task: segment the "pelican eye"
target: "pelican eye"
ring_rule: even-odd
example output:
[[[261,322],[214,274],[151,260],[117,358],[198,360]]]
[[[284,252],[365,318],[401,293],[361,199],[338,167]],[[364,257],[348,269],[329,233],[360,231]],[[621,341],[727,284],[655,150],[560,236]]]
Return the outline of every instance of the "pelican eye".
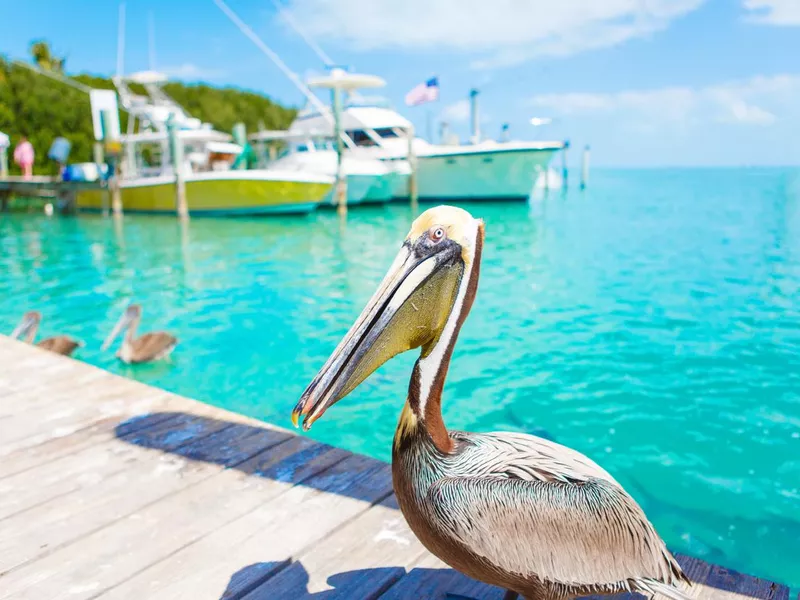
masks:
[[[429,237],[433,243],[437,243],[443,240],[446,236],[445,230],[441,227],[434,227],[429,232]]]

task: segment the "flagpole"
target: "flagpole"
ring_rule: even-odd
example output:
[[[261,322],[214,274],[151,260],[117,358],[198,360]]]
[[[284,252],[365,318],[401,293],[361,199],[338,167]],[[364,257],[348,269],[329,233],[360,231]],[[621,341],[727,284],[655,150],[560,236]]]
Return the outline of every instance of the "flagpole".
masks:
[[[432,112],[430,108],[426,112],[426,132],[427,140],[431,143],[433,143],[432,122],[433,121],[432,116]]]

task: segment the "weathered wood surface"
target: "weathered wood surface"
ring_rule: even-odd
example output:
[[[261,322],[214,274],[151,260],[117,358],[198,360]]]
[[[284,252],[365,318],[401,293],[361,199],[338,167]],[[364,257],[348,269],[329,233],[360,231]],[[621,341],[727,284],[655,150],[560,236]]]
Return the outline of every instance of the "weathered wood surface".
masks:
[[[356,599],[502,599],[502,591],[457,574],[426,551],[408,529],[392,495],[389,465],[318,443],[285,430],[153,388],[0,336],[0,598],[23,599],[266,599],[293,598]],[[680,555],[679,559],[695,583],[688,595],[713,600],[754,598],[789,600],[788,588]]]

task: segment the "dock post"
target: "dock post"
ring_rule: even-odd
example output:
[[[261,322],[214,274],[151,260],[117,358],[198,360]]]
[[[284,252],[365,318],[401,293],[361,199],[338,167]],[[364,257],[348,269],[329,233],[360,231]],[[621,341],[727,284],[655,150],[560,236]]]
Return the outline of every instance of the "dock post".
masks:
[[[243,152],[245,152],[247,142],[246,125],[240,121],[233,125],[232,133],[233,141],[243,148]],[[247,164],[246,160],[237,160],[234,164],[236,170],[243,170],[247,169]],[[246,157],[246,154],[242,156]]]
[[[587,144],[584,149],[582,160],[581,189],[585,189],[588,184],[589,168],[590,148]]]
[[[93,148],[93,157],[96,165],[98,176],[98,180],[101,180],[102,176],[102,167],[105,163],[104,159],[103,144],[99,141],[95,141]],[[102,201],[102,212],[103,216],[108,216],[109,210],[109,190],[107,185],[101,193]]]
[[[478,103],[478,99],[479,91],[474,88],[470,90],[470,104],[471,126],[471,144],[479,144],[481,139],[480,126],[480,121]]]
[[[274,158],[271,157],[271,151],[269,155],[268,154],[265,141],[263,139],[259,139],[257,143],[257,147],[259,168],[265,168]],[[258,132],[264,131],[266,127],[263,121],[258,121]]]
[[[342,104],[341,99],[341,88],[338,86],[334,86],[331,91],[332,95],[332,102],[334,117],[334,131],[337,156],[337,166],[336,179],[334,191],[334,202],[337,206],[340,215],[347,215],[347,186],[346,177],[343,171],[343,135],[341,119]]]
[[[176,210],[177,215],[180,219],[184,219],[188,218],[188,212],[183,167],[183,151],[182,142],[179,137],[177,125],[171,115],[167,122],[169,142],[170,156],[175,178]]]
[[[568,186],[568,178],[567,153],[570,146],[568,140],[564,145],[562,152],[562,189],[566,190]]]
[[[121,148],[119,140],[108,135],[107,132],[115,131],[110,125],[112,117],[110,111],[103,110],[100,115],[104,134],[103,141],[105,145],[107,164],[109,171],[107,182],[108,189],[107,194],[110,194],[112,213],[116,218],[122,215],[122,206],[121,197],[118,179],[118,170],[119,160],[121,156]]]
[[[413,210],[416,211],[418,204],[418,199],[417,160],[413,144],[415,137],[414,127],[411,125],[408,131],[408,154],[407,159],[409,164],[410,170],[408,181],[409,200]]]
[[[0,144],[0,178],[4,178],[8,177],[8,157],[7,153],[8,151],[8,147],[4,145]]]

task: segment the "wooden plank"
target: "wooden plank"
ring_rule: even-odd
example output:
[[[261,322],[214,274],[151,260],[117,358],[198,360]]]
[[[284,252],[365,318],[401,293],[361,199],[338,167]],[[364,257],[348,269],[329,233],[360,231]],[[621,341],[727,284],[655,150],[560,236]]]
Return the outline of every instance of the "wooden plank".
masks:
[[[412,567],[426,551],[409,529],[392,496],[381,504],[373,507],[297,556],[292,564],[264,582],[245,596],[245,600],[257,600],[269,598],[305,598],[324,592],[326,597],[372,599],[379,597],[405,575],[407,568]]]
[[[146,413],[157,412],[169,401],[171,395],[164,393],[139,397],[135,400],[125,398],[123,388],[115,392],[116,387],[108,387],[107,391],[108,399],[99,401],[94,405],[83,410],[55,413],[45,411],[41,415],[29,414],[30,418],[42,420],[39,425],[31,424],[21,425],[18,431],[26,433],[22,436],[18,435],[4,437],[0,442],[0,458],[4,458],[13,453],[25,450],[53,440],[70,436],[103,420],[115,417],[120,421]]]
[[[232,426],[207,437],[193,440],[173,454],[163,454],[153,461],[152,451],[138,449],[144,459],[139,465],[132,465],[111,478],[104,479],[97,485],[51,503],[35,511],[22,514],[22,522],[15,528],[14,523],[4,522],[8,540],[0,540],[0,549],[7,548],[16,566],[41,553],[36,550],[44,547],[50,551],[127,515],[158,499],[191,485],[218,472],[221,467],[233,467],[260,453],[286,442],[290,439],[286,434],[262,430],[263,436],[249,435],[233,450],[229,450]],[[226,451],[226,461],[203,463],[184,459],[181,454],[191,456],[201,445],[217,445]],[[8,567],[4,560],[0,573]]]
[[[454,570],[429,553],[425,553],[416,563],[414,567],[385,593],[380,596],[381,600],[403,600],[413,598],[424,598],[428,600],[461,600],[470,599],[493,600],[502,600],[505,590],[474,580]]]
[[[148,414],[121,422],[118,417],[104,418],[90,425],[71,434],[53,438],[36,445],[16,450],[0,459],[0,479],[61,458],[114,438],[118,434],[132,433],[136,428],[150,426],[161,420],[171,418],[173,414],[152,415]]]
[[[161,498],[214,475],[219,469],[215,466],[192,462],[175,455],[165,455],[156,460],[145,450],[138,450],[144,456],[111,475],[100,476],[70,493],[59,496],[2,522],[3,534],[0,538],[0,576],[122,518]]]
[[[203,597],[232,599],[239,598],[275,572],[286,566],[293,555],[314,544],[348,520],[368,509],[370,505],[390,493],[391,485],[387,464],[317,444],[299,436],[290,442],[301,450],[293,456],[272,466],[258,466],[255,471],[273,480],[264,494],[264,502],[255,510],[229,523],[150,567],[101,597],[105,600],[132,598],[158,598],[162,600],[192,600]],[[280,495],[274,495],[269,489],[289,485],[278,481],[291,476],[296,484]],[[343,479],[350,480],[350,488],[342,491]]]
[[[26,471],[0,480],[0,520],[15,514],[81,488],[100,478],[107,477],[125,469],[127,461],[134,460],[138,453],[134,448],[110,443],[99,449],[93,447]]]
[[[267,450],[264,456],[259,455],[234,469],[224,469],[217,474],[148,506],[51,553],[10,572],[3,577],[3,591],[10,597],[52,597],[69,590],[69,597],[74,600],[92,597],[119,584],[191,543],[261,506],[270,499],[292,488],[291,484],[250,475],[260,469],[266,469],[282,453]],[[319,478],[324,481],[326,477],[324,473]],[[282,443],[274,449],[280,450]]]
[[[714,590],[714,598],[733,598],[740,595],[758,599],[771,600],[789,600],[789,587],[740,573],[736,571],[713,565],[705,582],[705,586],[709,591]]]
[[[104,478],[129,468],[138,460],[153,461],[152,457],[142,454],[137,447],[153,446],[170,451],[234,425],[225,421],[208,419],[180,413],[165,419],[155,420],[153,426],[135,428],[122,438],[127,444],[114,439],[104,443],[44,464],[40,466],[0,480],[0,520],[27,508],[34,507],[96,483]],[[138,425],[145,425],[147,421],[137,420]]]
[[[262,435],[245,435],[242,444],[231,445],[231,430],[237,426],[231,425],[210,436],[191,439],[174,454],[164,454],[154,457],[152,451],[134,446],[128,447],[139,456],[127,463],[125,469],[109,477],[103,477],[96,473],[89,484],[68,495],[63,495],[3,523],[4,534],[0,540],[0,573],[5,572],[121,518],[160,498],[187,487],[218,472],[221,467],[236,465],[255,455],[290,439],[286,433],[261,430]],[[226,456],[225,460],[206,464],[188,461],[182,456],[192,456],[201,445],[214,445],[224,449]]]

